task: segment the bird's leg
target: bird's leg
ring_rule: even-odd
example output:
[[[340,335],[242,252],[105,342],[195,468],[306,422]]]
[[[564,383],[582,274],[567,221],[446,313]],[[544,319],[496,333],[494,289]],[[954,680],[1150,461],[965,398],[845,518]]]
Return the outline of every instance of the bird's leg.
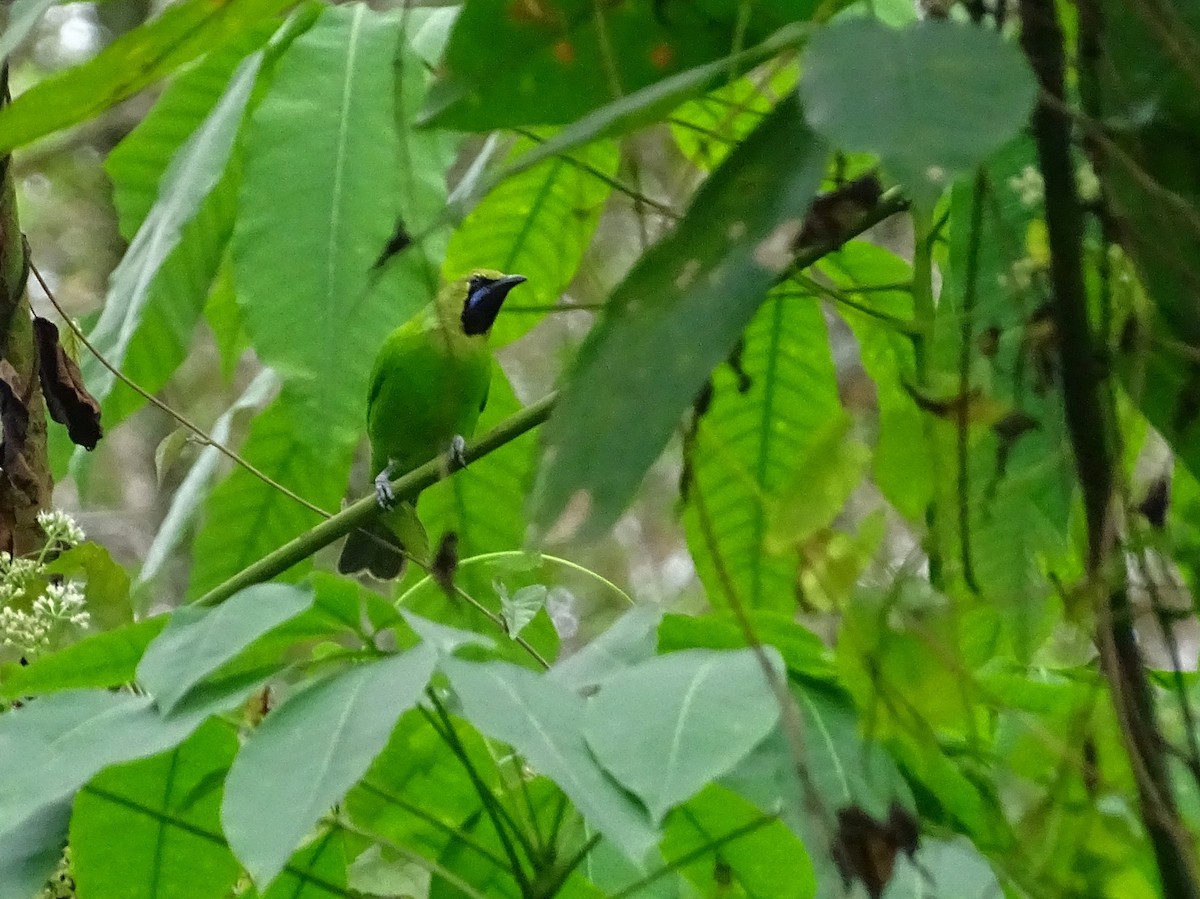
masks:
[[[374,485],[377,502],[382,509],[389,510],[396,504],[396,498],[392,489],[390,482],[394,474],[394,462],[389,460],[388,465],[374,478]]]
[[[467,461],[465,456],[466,446],[466,439],[461,435],[455,434],[451,441],[447,456],[447,466],[449,471],[454,471],[466,467]]]

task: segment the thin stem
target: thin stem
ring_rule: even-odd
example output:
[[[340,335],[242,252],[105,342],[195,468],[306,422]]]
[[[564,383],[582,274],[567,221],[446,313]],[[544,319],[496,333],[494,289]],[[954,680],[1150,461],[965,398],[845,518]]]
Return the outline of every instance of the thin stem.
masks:
[[[965,281],[961,313],[959,340],[959,398],[956,421],[958,482],[957,487],[960,549],[963,580],[971,591],[978,595],[980,591],[975,577],[971,547],[970,510],[968,401],[973,327],[972,322],[977,295],[980,248],[982,240],[982,215],[988,184],[984,169],[980,167],[975,179],[964,277]]]
[[[143,388],[114,366],[89,340],[71,317],[64,311],[37,267],[31,262],[30,269],[53,307],[78,341],[87,349],[98,362],[116,378],[152,405],[168,415],[205,445],[211,446],[240,467],[272,488],[310,510],[327,517],[328,513],[283,485],[274,480],[234,451],[218,442],[180,413]]]
[[[928,389],[930,385],[931,355],[935,341],[937,312],[933,291],[932,253],[935,229],[927,212],[914,207],[912,214],[914,237],[912,294],[914,322],[918,331],[913,341],[916,367],[916,382],[921,389]],[[941,455],[939,451],[936,421],[933,415],[922,414],[921,421],[934,475],[935,492],[926,508],[927,544],[925,548],[929,563],[930,582],[939,590],[943,585],[942,540],[937,485],[941,483]]]
[[[712,851],[750,834],[777,820],[776,815],[764,815],[725,834],[711,842],[676,858],[656,871],[612,894],[608,899],[623,899],[643,889],[664,876],[706,855]]]
[[[600,583],[619,596],[632,607],[636,603],[625,591],[601,575],[579,564],[564,558],[547,554],[538,554],[536,558],[540,561],[549,561],[580,573]],[[458,563],[457,570],[463,570],[473,566],[495,561],[529,558],[529,553],[517,550],[508,550],[475,555],[462,560]],[[431,577],[426,577],[409,588],[397,601],[397,605],[402,605],[408,597],[432,579]]]
[[[1200,885],[1192,840],[1180,818],[1157,725],[1154,699],[1132,627],[1127,587],[1115,565],[1109,565],[1116,538],[1111,517],[1115,466],[1110,429],[1111,416],[1104,406],[1100,364],[1093,341],[1083,269],[1082,247],[1084,220],[1075,178],[1072,154],[1071,118],[1045,98],[1064,101],[1066,68],[1063,33],[1054,0],[1021,0],[1021,45],[1037,76],[1043,93],[1033,115],[1033,133],[1045,186],[1046,221],[1051,258],[1052,306],[1058,335],[1064,410],[1082,492],[1088,536],[1087,576],[1092,587],[1108,599],[1101,602],[1097,640],[1102,664],[1137,784],[1141,817],[1154,852],[1164,893],[1180,899],[1200,898]]]
[[[429,720],[464,767],[499,838],[509,861],[511,872],[521,888],[522,895],[529,895],[530,882],[510,836],[515,836],[520,840],[527,857],[532,861],[535,857],[532,848],[525,839],[523,833],[483,781],[473,765],[464,745],[458,736],[446,708],[431,688],[425,691],[441,723],[440,727]]]

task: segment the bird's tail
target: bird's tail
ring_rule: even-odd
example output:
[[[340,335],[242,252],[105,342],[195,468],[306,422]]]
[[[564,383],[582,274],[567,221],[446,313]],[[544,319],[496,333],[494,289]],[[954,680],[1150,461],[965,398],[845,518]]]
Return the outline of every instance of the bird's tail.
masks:
[[[381,580],[390,580],[399,576],[404,570],[407,554],[426,561],[430,555],[428,537],[416,513],[415,504],[405,501],[377,519],[360,527],[348,535],[338,562],[338,571],[344,574],[354,574],[365,569],[373,576]]]

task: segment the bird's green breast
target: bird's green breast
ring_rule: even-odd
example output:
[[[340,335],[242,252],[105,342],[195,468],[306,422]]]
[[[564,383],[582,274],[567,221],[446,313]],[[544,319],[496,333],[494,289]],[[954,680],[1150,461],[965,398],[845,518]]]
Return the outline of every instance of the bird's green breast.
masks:
[[[379,472],[391,461],[403,472],[447,451],[454,435],[470,436],[474,430],[490,379],[491,357],[484,336],[468,336],[439,322],[431,309],[391,334],[384,343],[375,365],[368,402],[368,428],[372,449],[372,471]]]

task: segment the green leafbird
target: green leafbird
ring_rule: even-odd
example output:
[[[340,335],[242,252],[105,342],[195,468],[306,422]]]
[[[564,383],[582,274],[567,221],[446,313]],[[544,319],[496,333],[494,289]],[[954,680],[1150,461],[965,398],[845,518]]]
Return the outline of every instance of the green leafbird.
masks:
[[[367,420],[376,495],[386,514],[348,536],[337,565],[340,572],[349,574],[365,569],[380,580],[399,576],[405,559],[400,550],[428,560],[428,539],[416,513],[415,500],[396,504],[389,483],[393,477],[416,467],[447,451],[451,460],[461,463],[466,438],[471,435],[487,399],[492,361],[486,339],[509,291],[527,279],[490,270],[478,270],[443,287],[431,304],[387,337],[375,362],[368,395]]]

